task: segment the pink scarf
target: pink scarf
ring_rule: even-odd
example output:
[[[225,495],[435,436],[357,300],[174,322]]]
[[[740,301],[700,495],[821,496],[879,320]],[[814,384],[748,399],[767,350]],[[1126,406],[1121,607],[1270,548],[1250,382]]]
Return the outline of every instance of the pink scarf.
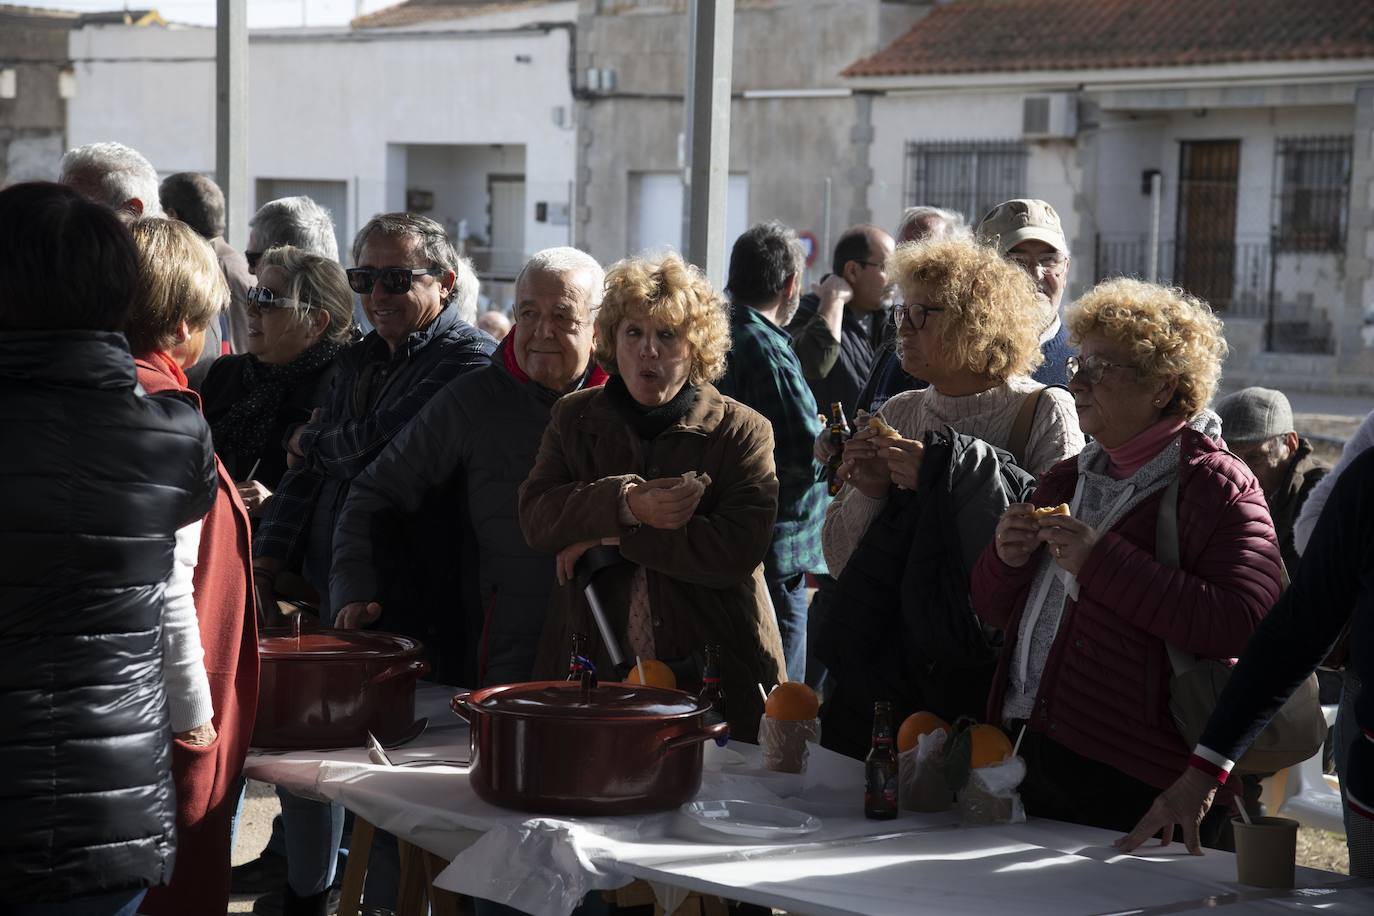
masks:
[[[1121,445],[1114,448],[1103,447],[1109,458],[1107,473],[1113,480],[1122,480],[1130,477],[1161,451],[1186,425],[1186,420],[1180,417],[1170,416],[1160,420]]]

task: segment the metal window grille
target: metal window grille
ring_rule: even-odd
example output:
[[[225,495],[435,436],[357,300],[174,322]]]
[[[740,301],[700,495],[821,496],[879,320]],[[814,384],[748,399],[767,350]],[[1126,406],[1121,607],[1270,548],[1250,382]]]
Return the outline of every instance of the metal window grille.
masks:
[[[1275,234],[1275,248],[1279,251],[1339,252],[1345,250],[1353,142],[1349,135],[1279,139],[1276,149],[1277,203],[1278,219]]]
[[[906,175],[904,198],[907,206],[926,205],[942,207],[960,212],[973,224],[998,203],[1024,195],[1028,149],[1018,141],[987,141],[919,142],[906,143]]]

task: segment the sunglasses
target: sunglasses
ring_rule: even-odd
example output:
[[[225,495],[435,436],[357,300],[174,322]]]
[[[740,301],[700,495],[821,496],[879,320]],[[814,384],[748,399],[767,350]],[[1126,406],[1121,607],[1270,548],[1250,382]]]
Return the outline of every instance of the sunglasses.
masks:
[[[246,301],[260,312],[264,313],[276,310],[287,309],[299,306],[305,309],[311,309],[315,307],[307,303],[303,303],[296,300],[277,296],[273,291],[265,287],[255,286],[246,290],[245,295]]]
[[[347,279],[351,289],[358,294],[366,295],[372,292],[376,283],[380,282],[384,291],[393,294],[404,294],[410,290],[416,277],[428,275],[433,276],[440,276],[444,271],[435,267],[419,268],[387,267],[385,268],[354,268],[346,270]]]

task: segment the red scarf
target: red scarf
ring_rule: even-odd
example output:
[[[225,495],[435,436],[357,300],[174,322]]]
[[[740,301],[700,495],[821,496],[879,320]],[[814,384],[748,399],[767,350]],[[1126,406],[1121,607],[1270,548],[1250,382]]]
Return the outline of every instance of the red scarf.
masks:
[[[169,376],[176,381],[179,388],[186,389],[189,385],[187,377],[178,363],[166,351],[154,351],[145,356],[144,360],[157,370]]]
[[[515,379],[523,384],[529,384],[533,380],[519,367],[514,351],[514,331],[505,337],[498,348],[504,366]],[[575,390],[603,386],[610,376],[598,365],[594,364],[590,373],[586,374]]]

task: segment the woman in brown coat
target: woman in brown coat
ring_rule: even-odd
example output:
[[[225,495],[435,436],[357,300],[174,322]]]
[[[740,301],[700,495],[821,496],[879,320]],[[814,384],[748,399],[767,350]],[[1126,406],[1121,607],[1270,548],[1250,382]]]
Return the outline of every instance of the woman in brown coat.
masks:
[[[611,377],[604,388],[571,393],[556,404],[533,470],[520,491],[520,521],[530,546],[556,554],[560,588],[554,592],[535,667],[537,678],[564,674],[573,632],[586,634],[598,669],[608,672],[611,662],[571,572],[581,554],[599,543],[617,543],[626,562],[599,575],[597,591],[625,655],[675,661],[714,643],[721,645],[726,717],[736,738],[754,740],[763,708],[756,684],[773,685],[785,671],[778,628],[768,598],[761,565],[772,534],[778,490],[770,425],[759,413],[719,393],[711,384],[723,371],[730,337],[726,307],[699,271],[671,254],[658,261],[627,259],[609,270],[604,301],[596,319],[596,357]],[[681,689],[696,691],[700,683],[678,683]]]

